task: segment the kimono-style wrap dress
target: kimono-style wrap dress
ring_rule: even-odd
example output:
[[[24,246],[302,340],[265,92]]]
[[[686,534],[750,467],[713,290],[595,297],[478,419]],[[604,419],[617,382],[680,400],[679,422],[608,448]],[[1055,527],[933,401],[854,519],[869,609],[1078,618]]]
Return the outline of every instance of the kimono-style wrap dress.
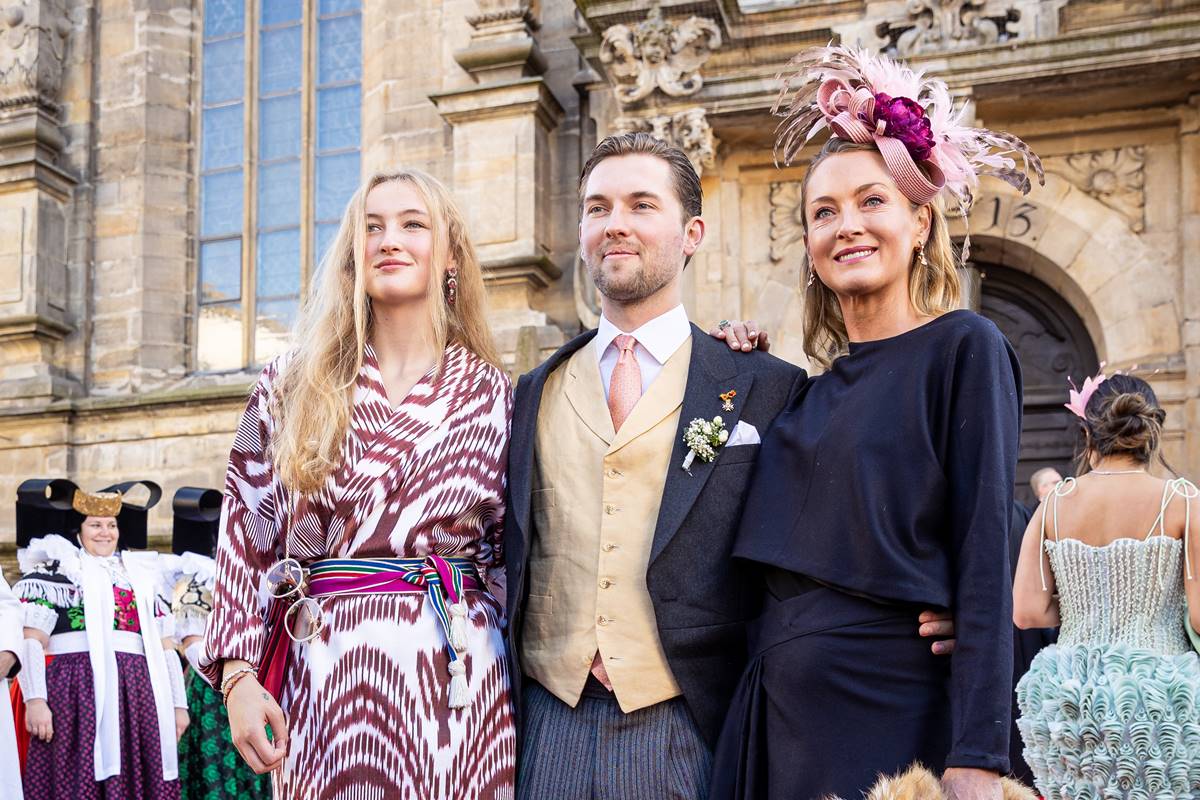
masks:
[[[508,798],[513,794],[515,739],[502,631],[502,529],[504,474],[512,404],[508,377],[458,344],[447,346],[439,368],[430,371],[394,409],[389,403],[373,350],[368,345],[355,389],[353,412],[338,466],[318,493],[293,499],[274,472],[269,450],[276,427],[272,398],[283,362],[269,364],[253,391],[235,439],[228,469],[217,559],[216,588],[201,667],[211,682],[218,682],[223,660],[240,658],[258,666],[266,639],[264,573],[287,553],[312,571],[307,593],[320,599],[324,628],[316,640],[292,644],[280,701],[289,723],[287,761],[273,776],[277,796],[289,798]]]
[[[36,540],[19,558],[26,574],[12,588],[24,605],[24,625],[49,634],[48,661],[45,670],[46,698],[52,713],[53,734],[49,743],[31,737],[24,776],[25,798],[73,800],[144,798],[155,800],[179,798],[174,708],[185,707],[181,671],[167,659],[176,657],[164,651],[162,638],[172,636],[172,620],[156,596],[159,580],[158,553],[125,551],[103,558],[90,555],[62,537],[53,534]]]

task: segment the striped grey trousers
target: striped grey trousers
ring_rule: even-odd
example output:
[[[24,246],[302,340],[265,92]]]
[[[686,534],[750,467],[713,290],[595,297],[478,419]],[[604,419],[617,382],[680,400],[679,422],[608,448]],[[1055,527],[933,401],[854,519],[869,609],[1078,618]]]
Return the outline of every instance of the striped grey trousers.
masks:
[[[534,681],[526,677],[521,700],[523,704],[522,742],[516,789],[517,800],[707,800],[712,756],[681,697],[627,714],[620,709],[616,699],[591,678],[576,708],[571,708]]]

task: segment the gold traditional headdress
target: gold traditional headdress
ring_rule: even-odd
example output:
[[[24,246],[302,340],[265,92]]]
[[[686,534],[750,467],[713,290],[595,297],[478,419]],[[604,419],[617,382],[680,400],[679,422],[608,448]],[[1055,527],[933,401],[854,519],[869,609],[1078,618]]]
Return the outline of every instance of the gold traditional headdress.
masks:
[[[106,492],[90,493],[76,489],[72,504],[73,509],[84,516],[105,517],[116,517],[122,509],[122,494],[118,492]]]

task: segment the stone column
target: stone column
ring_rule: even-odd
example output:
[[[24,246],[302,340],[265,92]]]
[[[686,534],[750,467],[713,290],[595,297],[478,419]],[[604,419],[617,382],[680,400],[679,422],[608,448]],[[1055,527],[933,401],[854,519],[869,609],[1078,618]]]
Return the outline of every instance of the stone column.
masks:
[[[1184,109],[1180,127],[1180,243],[1179,250],[1181,282],[1180,295],[1183,323],[1182,338],[1186,365],[1185,430],[1185,448],[1187,463],[1178,466],[1185,475],[1194,476],[1200,467],[1200,94],[1192,95]]]
[[[548,201],[554,186],[554,131],[565,114],[541,75],[546,66],[532,33],[537,26],[529,0],[480,0],[481,13],[468,19],[474,30],[468,47],[454,54],[457,62],[478,81],[472,87],[429,95],[441,115],[452,128],[454,193],[465,213],[485,271],[492,310],[492,325],[502,351],[511,354],[529,349],[528,339],[553,339],[560,334],[534,306],[534,294],[560,277],[563,270],[551,259],[554,209]],[[524,328],[524,348],[517,347]],[[513,363],[518,371],[531,365]]]
[[[0,408],[43,404],[73,394],[76,387],[64,372],[63,340],[73,330],[68,314],[66,257],[68,208],[76,181],[60,164],[64,145],[59,100],[70,27],[60,0],[29,0],[10,5],[0,12]]]
[[[97,141],[94,183],[94,261],[92,267],[91,393],[111,395],[151,390],[182,377],[186,370],[191,251],[192,78],[193,36],[198,34],[199,16],[189,0],[106,0],[96,10],[98,48],[93,98]]]

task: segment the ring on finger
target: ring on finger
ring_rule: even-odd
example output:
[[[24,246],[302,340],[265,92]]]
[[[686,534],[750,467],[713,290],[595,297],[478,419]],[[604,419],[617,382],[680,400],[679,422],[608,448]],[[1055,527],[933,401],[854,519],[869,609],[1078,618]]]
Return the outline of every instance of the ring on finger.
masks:
[[[727,319],[722,319],[718,324],[718,329],[723,331],[730,327],[732,323]]]

